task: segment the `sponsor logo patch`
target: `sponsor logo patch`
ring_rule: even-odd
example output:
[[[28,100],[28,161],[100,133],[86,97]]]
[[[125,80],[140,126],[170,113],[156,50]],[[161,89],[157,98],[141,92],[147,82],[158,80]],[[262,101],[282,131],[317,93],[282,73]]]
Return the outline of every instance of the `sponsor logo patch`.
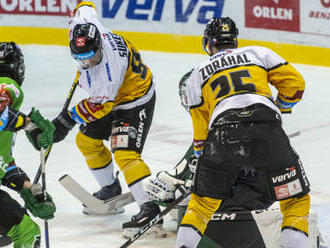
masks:
[[[299,179],[297,179],[293,181],[286,184],[275,187],[274,188],[276,196],[277,199],[280,200],[286,198],[291,197],[298,194],[302,192],[302,187],[300,183]]]
[[[76,46],[79,47],[84,47],[85,45],[85,39],[87,38],[83,37],[80,37],[76,39]]]
[[[111,145],[112,149],[119,148],[127,148],[128,146],[128,135],[118,135],[114,136],[111,136]]]

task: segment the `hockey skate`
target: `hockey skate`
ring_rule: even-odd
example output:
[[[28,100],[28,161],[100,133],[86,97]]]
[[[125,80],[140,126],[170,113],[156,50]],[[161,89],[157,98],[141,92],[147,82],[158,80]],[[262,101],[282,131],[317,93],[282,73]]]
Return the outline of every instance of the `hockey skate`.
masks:
[[[109,200],[114,197],[121,195],[122,191],[119,180],[117,177],[115,181],[113,184],[102,187],[99,191],[94,193],[93,196],[97,198],[98,199],[106,201]],[[123,213],[125,211],[123,207],[119,207],[121,208],[113,209],[109,210],[109,211],[107,214],[111,215]],[[83,211],[84,214],[89,215],[101,215],[97,213],[88,208],[87,206],[83,205],[84,206]]]
[[[132,217],[130,221],[123,224],[123,237],[127,239],[131,238],[138,232],[140,228],[144,227],[147,223],[160,213],[160,209],[158,205],[152,202],[147,202],[142,205],[141,208],[140,212]],[[161,219],[158,223],[154,225],[147,231],[144,234],[141,238],[149,239],[156,238],[164,238],[168,235],[167,234],[163,227],[163,220]]]

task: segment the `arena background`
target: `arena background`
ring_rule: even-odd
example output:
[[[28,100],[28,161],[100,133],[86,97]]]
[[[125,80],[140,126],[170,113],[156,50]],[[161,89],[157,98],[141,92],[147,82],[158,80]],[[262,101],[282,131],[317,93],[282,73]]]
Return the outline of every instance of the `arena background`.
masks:
[[[112,30],[118,32],[134,42],[141,50],[193,53],[202,53],[200,46],[202,32],[205,25],[211,17],[230,16],[236,23],[240,31],[239,38],[239,46],[254,45],[262,45],[272,49],[291,62],[318,65],[330,66],[330,27],[330,0],[316,0],[312,1],[306,0],[211,0],[93,0],[96,6],[104,24]],[[14,40],[21,44],[37,44],[68,45],[67,24],[69,12],[80,0],[0,0],[0,18],[1,24],[0,31],[2,40]]]

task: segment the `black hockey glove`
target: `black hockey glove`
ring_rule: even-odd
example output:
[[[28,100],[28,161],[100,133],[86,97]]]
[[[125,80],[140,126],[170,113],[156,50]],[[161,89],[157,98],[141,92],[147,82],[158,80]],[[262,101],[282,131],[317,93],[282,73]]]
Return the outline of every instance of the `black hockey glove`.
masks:
[[[25,181],[29,181],[29,179],[25,172],[20,168],[16,166],[12,166],[8,168],[5,175],[2,180],[2,185],[6,186],[7,187],[16,191],[20,191],[23,187]]]
[[[70,130],[74,127],[76,123],[70,116],[67,110],[63,111],[52,121],[56,128],[54,135],[54,143],[56,143],[62,141],[67,135]]]

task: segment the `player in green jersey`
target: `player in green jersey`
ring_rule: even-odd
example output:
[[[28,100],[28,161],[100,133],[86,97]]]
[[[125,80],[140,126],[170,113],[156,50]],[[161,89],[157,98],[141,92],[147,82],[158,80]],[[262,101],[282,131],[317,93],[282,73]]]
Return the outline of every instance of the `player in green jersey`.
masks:
[[[39,111],[33,108],[28,117],[18,110],[21,105],[23,100],[23,93],[21,86],[24,79],[25,70],[23,54],[17,44],[13,42],[0,42],[0,144],[0,183],[5,186],[18,192],[23,199],[28,210],[36,217],[44,219],[50,219],[54,217],[55,207],[51,197],[47,194],[47,200],[45,198],[40,184],[32,184],[23,170],[17,166],[12,155],[12,148],[15,138],[15,133],[20,130],[24,129],[30,141],[38,151],[41,147],[46,148],[52,144],[53,140],[54,125],[48,120],[44,118],[40,115]],[[14,244],[14,248],[40,248],[40,230],[38,225],[33,221],[24,208],[5,191],[0,189],[0,233],[11,238]],[[32,134],[38,128],[43,131],[36,138]]]

